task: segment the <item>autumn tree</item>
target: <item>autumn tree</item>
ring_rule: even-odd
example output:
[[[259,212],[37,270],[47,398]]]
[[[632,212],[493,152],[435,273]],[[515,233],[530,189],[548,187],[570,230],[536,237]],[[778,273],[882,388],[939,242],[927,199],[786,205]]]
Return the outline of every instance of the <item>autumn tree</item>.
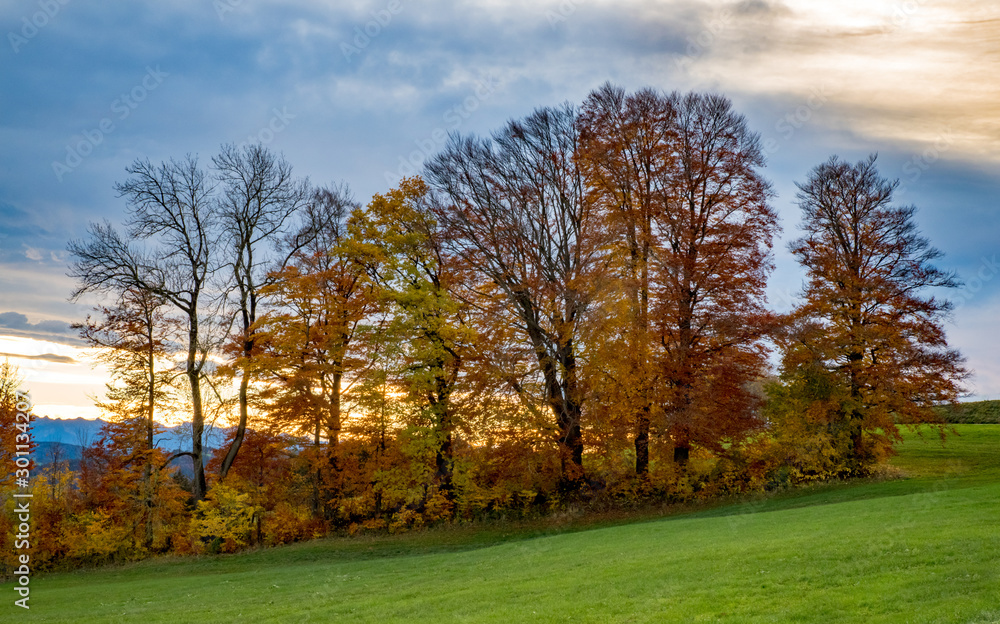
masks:
[[[430,160],[426,168],[427,180],[439,199],[435,215],[447,232],[449,251],[469,265],[485,284],[492,283],[506,300],[511,316],[531,348],[544,385],[544,400],[554,417],[564,488],[574,489],[582,482],[584,445],[581,419],[586,398],[578,368],[580,330],[596,293],[604,284],[603,229],[596,220],[597,212],[587,195],[577,159],[579,135],[576,110],[569,106],[540,109],[521,120],[512,121],[488,139],[453,136],[442,152]]]
[[[342,428],[345,377],[366,361],[355,342],[359,327],[377,307],[365,264],[359,260],[356,249],[350,242],[347,219],[356,207],[345,189],[318,189],[304,211],[308,242],[295,252],[290,262],[274,274],[262,293],[273,301],[271,309],[259,320],[256,331],[262,350],[256,366],[272,386],[266,397],[273,425],[280,430],[287,427],[312,437],[314,452],[319,452],[325,440],[326,449],[322,461],[317,457],[314,507],[319,510],[321,489],[336,490],[338,443]]]
[[[672,441],[675,462],[685,464],[693,443],[720,452],[724,441],[735,441],[756,425],[756,400],[746,387],[764,367],[763,337],[771,323],[764,304],[764,289],[771,266],[770,251],[778,217],[768,203],[771,187],[758,171],[765,165],[759,139],[725,97],[694,93],[669,95],[647,89],[631,94],[608,83],[589,95],[581,115],[582,136],[580,157],[592,199],[600,208],[603,224],[612,236],[613,264],[626,297],[625,350],[604,351],[600,359],[620,401],[633,409],[636,473],[645,474],[649,463],[649,433],[653,419]]]
[[[759,135],[749,129],[745,118],[733,110],[730,100],[722,96],[692,93],[670,95],[674,116],[676,162],[666,170],[656,189],[660,208],[654,215],[654,228],[657,241],[652,268],[651,325],[660,348],[655,358],[665,380],[665,426],[674,446],[674,460],[684,465],[693,443],[721,453],[725,441],[737,441],[760,422],[757,415],[758,399],[747,387],[763,370],[765,353],[762,339],[773,323],[765,305],[765,283],[772,267],[770,249],[778,226],[776,213],[768,202],[772,190],[759,171],[765,163]]]
[[[154,481],[158,478],[160,460],[155,448],[155,434],[160,427],[156,421],[157,414],[169,409],[171,388],[176,374],[167,360],[171,342],[176,339],[177,322],[165,315],[166,301],[150,292],[132,288],[121,291],[114,306],[96,306],[97,318],[88,317],[84,323],[74,325],[88,345],[96,349],[97,357],[108,366],[112,379],[107,385],[106,396],[96,404],[120,429],[106,431],[105,435],[128,432],[130,448],[128,462],[141,468],[145,513],[145,548],[149,547],[153,540]]]
[[[236,319],[236,340],[238,344],[236,367],[239,371],[238,409],[239,415],[234,434],[219,468],[220,478],[225,479],[241,447],[248,423],[249,390],[253,368],[247,362],[255,355],[255,337],[251,330],[257,320],[262,288],[266,287],[270,280],[269,273],[284,264],[294,247],[283,254],[275,254],[280,242],[293,224],[294,215],[300,210],[308,197],[307,183],[293,178],[291,166],[282,158],[276,156],[260,143],[246,146],[224,145],[218,155],[213,158],[213,164],[220,188],[218,213],[223,240],[226,271],[230,273]]]
[[[183,325],[184,372],[190,389],[192,436],[191,454],[194,465],[193,493],[196,500],[203,499],[206,489],[203,455],[205,419],[202,385],[209,354],[218,338],[212,331],[217,327],[217,290],[211,282],[217,268],[217,205],[212,200],[212,181],[193,156],[180,161],[173,160],[156,165],[146,160],[137,160],[125,170],[132,176],[115,187],[127,202],[129,214],[126,224],[129,238],[150,243],[147,249],[137,248],[107,223],[90,225],[90,240],[70,242],[69,249],[74,258],[70,274],[79,283],[72,296],[77,299],[88,293],[116,295],[125,289],[143,292],[164,299],[179,316]]]
[[[464,361],[464,352],[475,333],[462,321],[462,305],[451,294],[456,268],[445,251],[445,236],[431,212],[426,198],[429,188],[420,178],[407,178],[388,193],[375,195],[365,211],[357,214],[353,224],[368,252],[380,296],[391,306],[392,321],[387,331],[403,348],[400,376],[402,385],[410,400],[429,423],[435,466],[435,483],[450,497],[453,491],[453,441],[457,416],[456,393]]]
[[[601,364],[607,372],[614,361],[621,361],[622,368],[606,375],[632,412],[636,473],[642,475],[648,472],[650,423],[657,399],[655,395],[656,372],[652,366],[652,333],[650,329],[651,261],[661,242],[656,231],[657,219],[663,214],[664,183],[677,165],[674,100],[648,88],[628,95],[623,88],[607,83],[587,96],[580,115],[581,137],[580,161],[591,197],[602,212],[604,221],[612,236],[615,265],[620,275],[627,306],[623,350],[620,344],[602,352]]]
[[[11,364],[7,357],[0,364],[0,427],[9,434],[0,443],[0,459],[8,466],[14,467],[18,450],[32,451],[30,431],[30,410],[23,409],[29,402],[26,395],[20,391],[24,380],[17,367]],[[0,493],[14,485],[16,477],[24,475],[18,475],[16,470],[7,470],[0,479]],[[19,403],[22,409],[18,409]],[[19,450],[18,445],[23,446]]]
[[[874,155],[853,165],[834,157],[813,169],[797,196],[803,219],[804,235],[790,244],[791,251],[807,271],[802,303],[792,314],[802,326],[785,357],[785,375],[809,365],[831,374],[842,398],[831,406],[830,431],[843,431],[848,443],[838,449],[848,474],[863,474],[872,463],[885,456],[899,438],[898,423],[934,421],[933,405],[956,400],[965,371],[960,353],[948,347],[942,321],[951,307],[948,301],[926,294],[928,289],[958,286],[956,278],[932,264],[942,255],[919,233],[914,218],[916,207],[894,203],[893,195],[899,183],[880,176]]]
[[[180,489],[173,479],[167,463],[167,452],[149,444],[147,422],[142,411],[137,415],[131,399],[121,396],[99,404],[105,420],[97,440],[82,451],[76,496],[80,507],[69,521],[71,535],[91,544],[83,548],[70,547],[81,552],[93,549],[130,557],[167,549],[171,532],[178,531],[185,522],[184,509],[188,494]],[[163,426],[155,423],[154,434],[163,433]]]

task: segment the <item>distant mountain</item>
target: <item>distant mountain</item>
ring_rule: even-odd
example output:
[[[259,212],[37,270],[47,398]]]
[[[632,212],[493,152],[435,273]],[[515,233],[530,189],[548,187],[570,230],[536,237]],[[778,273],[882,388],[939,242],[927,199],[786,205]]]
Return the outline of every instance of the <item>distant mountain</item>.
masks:
[[[99,437],[99,432],[104,423],[103,421],[80,418],[68,419],[54,419],[46,417],[37,417],[32,420],[31,432],[32,438],[36,443],[45,442],[54,442],[85,447],[96,441]]]
[[[67,444],[59,442],[53,442],[46,441],[42,442],[38,442],[33,454],[36,465],[43,466],[58,462],[68,462],[70,470],[78,470],[84,447],[76,444]]]
[[[31,434],[33,441],[40,446],[36,454],[36,462],[45,463],[45,458],[40,450],[56,448],[52,444],[61,445],[66,451],[75,453],[75,459],[79,460],[81,450],[100,439],[100,431],[105,422],[99,419],[93,420],[80,418],[70,419],[57,419],[45,417],[38,417],[32,420]],[[189,423],[166,428],[164,433],[157,435],[155,442],[157,447],[170,451],[190,448],[190,434]],[[210,454],[211,450],[222,446],[225,442],[226,430],[219,428],[206,429],[204,444],[208,450],[206,455]],[[77,446],[79,450],[71,450]]]

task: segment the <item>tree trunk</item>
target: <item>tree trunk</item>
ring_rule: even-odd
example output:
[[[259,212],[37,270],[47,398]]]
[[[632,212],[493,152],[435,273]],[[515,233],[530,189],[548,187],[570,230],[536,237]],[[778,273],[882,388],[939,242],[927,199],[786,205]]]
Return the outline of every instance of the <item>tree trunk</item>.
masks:
[[[200,385],[200,373],[195,370],[188,373],[192,394],[193,411],[192,420],[192,457],[194,474],[193,483],[193,496],[196,501],[204,500],[207,489],[204,469],[203,450],[204,417],[202,407],[202,399]]]
[[[684,467],[686,466],[689,460],[690,452],[690,446],[686,444],[674,446],[674,460],[679,466]]]
[[[635,315],[636,320],[634,340],[636,341],[637,367],[640,377],[639,384],[641,403],[636,416],[636,436],[634,441],[636,456],[635,473],[642,478],[648,474],[649,460],[649,439],[651,402],[649,397],[651,381],[649,371],[650,363],[648,339],[649,307],[649,276],[650,232],[649,211],[647,207],[643,214],[643,240],[641,245],[634,243],[638,260],[640,281],[636,299],[637,309]]]
[[[443,434],[443,439],[441,440],[436,453],[436,470],[435,479],[438,483],[440,488],[449,500],[453,498],[453,468],[452,464],[453,444],[452,434],[450,430]]]
[[[314,445],[316,468],[313,481],[312,504],[312,512],[315,518],[319,516],[320,506],[320,484],[322,476],[319,464],[319,460],[321,425],[317,418],[314,431]]]
[[[566,401],[558,422],[561,434],[561,447],[560,452],[561,460],[562,481],[561,488],[568,492],[578,489],[584,478],[584,471],[582,463],[583,443],[580,422],[581,411],[579,406],[571,401]]]
[[[638,417],[637,433],[634,441],[636,457],[635,466],[635,471],[637,475],[643,476],[648,474],[649,460],[649,428],[650,424],[648,406],[643,408]]]
[[[435,463],[436,467],[435,480],[440,488],[449,500],[453,500],[453,434],[454,424],[452,420],[450,397],[452,385],[444,373],[444,362],[440,359],[435,362],[437,373],[435,381],[435,392],[430,393],[429,399],[431,412],[434,416],[435,423],[436,447]]]
[[[248,391],[249,377],[247,371],[244,369],[240,384],[239,393],[239,420],[233,440],[221,465],[219,477],[223,481],[227,476],[230,469],[240,449],[244,439],[248,420]]]
[[[581,407],[576,399],[577,392],[574,347],[571,339],[558,346],[558,354],[551,354],[535,317],[535,309],[526,293],[519,292],[515,299],[523,311],[523,318],[528,319],[528,334],[533,346],[545,384],[547,400],[555,416],[559,434],[558,438],[561,476],[561,489],[569,492],[578,488],[584,477],[582,462],[583,444],[580,422]],[[563,370],[562,377],[556,368]],[[556,356],[560,360],[557,367]]]
[[[148,347],[147,366],[148,384],[146,428],[146,455],[143,476],[145,487],[145,533],[144,548],[150,549],[153,541],[153,473],[152,469],[154,442],[154,425],[156,390],[155,363],[155,342],[153,334],[153,322],[151,317],[147,315],[147,335]]]

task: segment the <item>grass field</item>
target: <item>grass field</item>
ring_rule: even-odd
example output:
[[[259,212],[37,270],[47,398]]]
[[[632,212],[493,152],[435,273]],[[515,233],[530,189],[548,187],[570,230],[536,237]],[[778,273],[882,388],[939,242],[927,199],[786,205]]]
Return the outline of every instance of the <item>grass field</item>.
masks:
[[[909,477],[893,481],[825,485],[663,518],[595,528],[500,527],[450,528],[392,537],[324,540],[233,556],[152,561],[125,567],[34,577],[30,614],[11,605],[16,596],[8,583],[2,588],[8,599],[0,608],[1,622],[406,622],[956,622],[981,624],[1000,622],[1000,425],[960,425],[944,447],[934,435],[922,439],[910,434],[894,463]]]

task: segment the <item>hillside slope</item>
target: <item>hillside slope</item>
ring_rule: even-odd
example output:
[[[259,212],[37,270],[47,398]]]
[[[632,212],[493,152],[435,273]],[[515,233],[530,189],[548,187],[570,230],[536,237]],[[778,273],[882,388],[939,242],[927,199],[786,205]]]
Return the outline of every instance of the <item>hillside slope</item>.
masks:
[[[569,622],[998,622],[1000,614],[1000,425],[961,426],[945,447],[933,436],[923,440],[910,436],[896,464],[911,475],[903,480],[820,487],[660,520],[538,537],[495,530],[445,529],[395,537],[326,540],[235,556],[152,562],[121,568],[34,578],[31,619],[40,622]],[[4,604],[0,612],[6,617],[12,608]]]

